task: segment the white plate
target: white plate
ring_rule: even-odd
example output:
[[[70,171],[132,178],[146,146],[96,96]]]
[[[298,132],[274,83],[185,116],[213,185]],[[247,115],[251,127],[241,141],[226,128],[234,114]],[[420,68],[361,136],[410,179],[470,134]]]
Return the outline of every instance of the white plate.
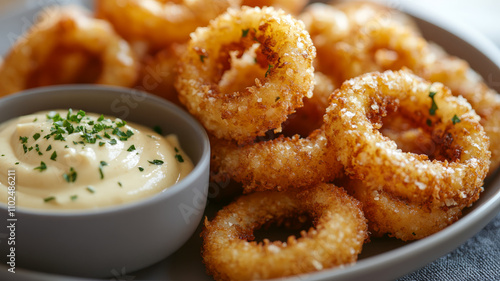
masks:
[[[463,218],[445,229],[427,238],[410,243],[406,243],[393,239],[375,239],[364,247],[363,251],[355,265],[337,269],[333,269],[311,274],[293,277],[286,280],[391,280],[414,271],[456,248],[483,228],[487,223],[493,219],[500,210],[500,176],[496,175],[488,179],[482,197],[470,208],[466,210]],[[429,18],[429,11],[420,11],[408,6],[402,8],[416,18],[418,24],[426,38],[437,43],[442,46],[450,53],[467,60],[476,71],[481,74],[489,85],[500,92],[500,52],[492,43],[475,32],[439,21],[438,17]],[[110,269],[110,280],[213,280],[205,274],[205,268],[201,261],[200,251],[201,241],[198,235],[194,235],[183,248],[162,262],[137,272],[127,272],[127,268]],[[14,39],[23,34],[34,19],[34,14],[41,6],[32,5],[32,7],[0,18],[0,54],[5,53]],[[53,275],[16,268],[16,274],[8,273],[6,265],[1,264],[0,269],[0,279],[19,280],[83,280],[76,277]],[[69,1],[46,1],[46,3],[63,2]],[[0,247],[4,247],[6,243],[0,243]]]

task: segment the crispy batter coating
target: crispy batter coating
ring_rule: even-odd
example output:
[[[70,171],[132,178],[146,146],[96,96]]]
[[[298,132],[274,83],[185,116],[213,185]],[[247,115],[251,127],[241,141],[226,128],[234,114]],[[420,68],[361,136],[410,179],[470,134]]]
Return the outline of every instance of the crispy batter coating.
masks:
[[[0,67],[0,96],[30,88],[57,84],[76,83],[92,83],[130,87],[135,83],[137,76],[138,62],[128,43],[119,37],[108,22],[92,18],[89,13],[82,8],[75,6],[54,7],[43,10],[39,19],[24,36],[17,41],[5,58],[4,62]]]
[[[321,128],[313,132],[306,138],[300,138],[299,134],[291,137],[280,136],[272,140],[257,142],[249,145],[239,146],[233,142],[212,139],[212,157],[211,168],[219,177],[227,175],[238,182],[244,183],[244,192],[259,191],[272,189],[283,190],[292,188],[296,189],[324,182],[328,182],[342,174],[342,167],[333,150],[328,148],[328,142]]]
[[[302,191],[276,192],[259,192],[243,196],[221,210],[212,221],[205,220],[205,228],[202,233],[203,241],[202,255],[208,271],[217,280],[242,280],[267,279],[293,275],[326,269],[355,262],[364,242],[367,238],[367,226],[359,202],[350,196],[342,189],[330,184],[322,184]],[[254,242],[254,230],[272,221],[279,222],[287,218],[292,218],[306,213],[312,217],[314,227],[307,231],[302,231],[301,237],[290,236],[286,242],[265,240],[261,243]]]
[[[192,0],[188,1],[184,0],[96,0],[95,4],[97,16],[110,22],[115,28],[120,35],[130,41],[142,41],[147,43],[151,49],[157,50],[167,47],[173,43],[183,43],[189,40],[190,33],[200,26],[206,26],[211,20],[224,12],[230,7],[239,7],[241,0]]]
[[[441,230],[455,222],[461,217],[464,206],[454,206],[450,207],[444,206],[439,207],[435,206],[430,207],[399,198],[390,193],[380,189],[373,189],[366,187],[363,181],[351,179],[343,181],[343,185],[350,194],[362,203],[364,214],[368,221],[370,235],[377,238],[386,234],[404,241],[410,241],[424,238]],[[476,199],[480,196],[478,193]]]
[[[231,9],[211,22],[208,27],[197,29],[188,45],[187,51],[181,59],[178,78],[175,85],[179,93],[180,101],[185,104],[190,113],[197,117],[209,132],[219,138],[229,140],[235,139],[240,144],[252,142],[257,136],[264,136],[268,130],[280,131],[282,122],[286,120],[287,116],[303,105],[302,98],[311,96],[314,85],[314,69],[312,65],[315,55],[315,49],[302,23],[282,11],[278,11],[271,7],[263,8],[254,8],[244,7],[240,10]],[[225,72],[231,68],[230,62],[231,54],[235,52],[239,58],[255,44],[259,44],[254,62],[264,70],[264,78],[244,77],[249,81],[254,81],[252,86],[243,85],[236,91],[221,91],[220,82]]]
[[[397,72],[389,71],[382,73],[369,73],[347,81],[331,97],[331,103],[325,117],[325,134],[330,142],[338,151],[337,155],[349,176],[363,180],[368,187],[376,190],[382,189],[409,201],[441,207],[466,206],[477,199],[487,173],[490,162],[489,142],[477,116],[465,99],[453,96],[449,90],[440,83],[429,83],[406,71],[402,70]],[[378,130],[382,126],[381,118],[391,112],[405,112],[422,128],[429,132],[436,145],[435,159],[431,160],[427,155],[401,151],[394,142],[382,135]]]

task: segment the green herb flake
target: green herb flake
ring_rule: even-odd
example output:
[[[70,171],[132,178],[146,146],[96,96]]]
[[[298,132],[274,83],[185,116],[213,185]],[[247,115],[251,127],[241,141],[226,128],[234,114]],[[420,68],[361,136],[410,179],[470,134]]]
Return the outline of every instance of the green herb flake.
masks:
[[[121,188],[122,187],[122,183],[120,182],[118,182],[118,184]]]
[[[56,199],[54,196],[49,196],[51,197],[47,197],[43,199],[45,203],[52,201]]]
[[[132,151],[136,150],[135,145],[131,145],[127,150],[128,152],[132,152]]]
[[[432,100],[431,108],[429,110],[429,114],[432,116],[434,116],[436,112],[437,109],[438,111],[438,107],[436,103],[434,98],[437,93],[432,91],[430,91],[429,96]]]
[[[102,113],[101,115],[97,120],[97,122],[102,122],[104,120],[104,116]]]
[[[246,37],[247,36],[250,29],[242,29],[242,37]]]
[[[278,102],[276,101],[280,100],[280,96],[278,96],[275,98],[275,102]]]
[[[207,56],[205,55],[199,55],[200,59],[200,60],[203,64],[206,57],[207,59]]]
[[[271,68],[274,66],[270,64],[268,65],[268,69],[265,74],[266,79],[268,76],[269,74],[270,76]]]
[[[176,154],[175,157],[179,163],[183,163],[184,161],[183,157],[179,154]]]
[[[153,130],[160,135],[163,135],[163,132],[161,127],[159,126],[155,126],[154,125]]]
[[[70,199],[73,201],[75,201],[78,197],[78,195],[73,195],[69,197],[71,198]]]
[[[53,146],[49,145],[46,150],[47,151],[49,151],[53,148],[51,147]]]
[[[21,163],[19,162],[15,162],[15,165],[19,165]]]
[[[460,118],[455,114],[452,119],[453,125],[455,125],[457,123],[461,122]]]
[[[113,139],[108,142],[108,143],[112,145],[116,145],[117,144],[117,140],[115,139]]]
[[[99,146],[104,146],[105,144],[105,142],[99,142]]]
[[[41,135],[39,134],[41,133],[35,133],[33,136],[33,138],[35,141],[39,139]]]
[[[155,160],[150,161],[149,159],[148,161],[149,163],[155,165],[160,165],[164,164],[164,161],[155,159]]]
[[[144,171],[144,168],[142,167],[138,167],[139,171],[142,172]]]
[[[99,167],[100,179],[103,179],[104,177],[103,171],[103,167],[108,165],[108,163],[104,161],[100,161]]]
[[[47,168],[46,164],[42,161],[41,160],[40,166],[34,168],[35,170],[39,170],[41,172],[47,169]]]
[[[91,193],[95,193],[95,189],[91,186],[87,186],[86,188],[88,192],[89,191]]]
[[[77,173],[72,166],[70,169],[70,172],[68,173],[63,174],[63,177],[68,183],[75,182],[77,178]]]
[[[54,151],[51,156],[50,159],[54,161],[56,161],[57,155],[57,153],[58,152]]]
[[[20,140],[22,144],[26,144],[28,139],[28,137],[21,137],[20,135],[19,140]]]

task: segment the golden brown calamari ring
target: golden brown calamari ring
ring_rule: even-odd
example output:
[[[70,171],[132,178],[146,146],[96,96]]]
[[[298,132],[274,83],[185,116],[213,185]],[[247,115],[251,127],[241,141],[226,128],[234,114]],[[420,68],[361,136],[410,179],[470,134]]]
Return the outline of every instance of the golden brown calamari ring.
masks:
[[[241,197],[221,210],[212,221],[205,220],[205,228],[202,233],[203,241],[202,255],[208,271],[217,280],[236,280],[267,279],[293,275],[326,269],[355,262],[367,237],[367,225],[359,203],[342,189],[330,184],[322,184],[301,191],[273,192],[269,191],[253,193]],[[305,215],[312,217],[314,228],[301,232],[301,237],[289,236],[286,242],[265,240],[261,243],[254,242],[254,230],[272,222],[279,224],[284,220]]]
[[[208,27],[198,29],[192,35],[192,39],[188,44],[187,50],[181,60],[178,77],[175,85],[179,93],[180,101],[185,104],[190,113],[197,117],[209,132],[219,138],[230,140],[235,139],[239,144],[252,142],[257,136],[264,136],[268,130],[281,131],[281,125],[295,109],[303,105],[302,98],[311,96],[314,85],[314,69],[312,65],[315,55],[315,49],[303,24],[284,12],[270,7],[264,9],[244,7],[240,10],[231,9],[211,22]],[[231,55],[235,53],[241,56],[258,43],[255,60],[265,72],[264,79],[246,77],[255,84],[236,91],[221,91],[220,81],[224,73],[232,67],[229,63]]]
[[[329,139],[329,143],[336,148],[338,158],[349,176],[363,180],[368,187],[374,189],[382,189],[396,196],[415,202],[437,206],[465,206],[476,199],[480,191],[490,163],[489,141],[479,121],[480,119],[465,99],[453,96],[449,90],[440,83],[430,83],[404,70],[395,72],[373,73],[365,74],[347,81],[332,94],[325,118],[325,134]],[[394,142],[382,135],[378,130],[382,126],[381,119],[387,112],[406,112],[415,122],[428,131],[437,145],[433,161],[428,156],[401,151]]]
[[[153,49],[161,49],[173,43],[182,43],[188,41],[190,33],[200,26],[206,26],[211,20],[224,12],[231,7],[239,7],[241,0],[192,0],[188,1],[184,0],[179,1],[157,0],[96,0],[96,13],[98,17],[108,20],[123,37],[130,41],[139,41],[146,42]]]
[[[102,20],[92,18],[89,13],[81,8],[73,6],[53,7],[42,11],[40,20],[33,25],[27,33],[17,41],[5,58],[4,64],[0,66],[0,96],[23,90],[32,87],[64,83],[77,83],[81,78],[88,61],[102,64],[100,71],[93,72],[90,76],[96,80],[92,81],[80,81],[84,83],[92,83],[130,87],[136,82],[138,67],[138,62],[128,43],[116,34],[110,24]],[[60,75],[61,81],[55,81],[54,72]],[[55,60],[60,62],[59,69],[55,64]],[[96,68],[90,67],[92,71]]]

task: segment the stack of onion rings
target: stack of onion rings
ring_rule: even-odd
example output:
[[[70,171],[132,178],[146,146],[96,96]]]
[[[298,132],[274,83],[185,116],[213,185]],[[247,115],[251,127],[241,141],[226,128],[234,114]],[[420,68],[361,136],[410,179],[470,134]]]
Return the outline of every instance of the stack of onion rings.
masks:
[[[23,37],[18,40],[9,53],[0,69],[0,96],[23,90],[31,87],[62,83],[75,83],[81,78],[87,57],[96,56],[102,67],[97,77],[92,76],[96,81],[81,81],[87,83],[91,82],[102,84],[130,87],[136,82],[138,62],[128,43],[116,34],[110,24],[104,21],[92,18],[86,11],[78,7],[69,7],[59,7],[46,10],[40,19]],[[66,78],[61,81],[54,81],[53,75],[39,80],[35,75],[44,75],[44,73],[52,73],[48,67],[54,67],[52,58],[56,57],[61,61],[62,53],[67,53],[66,60],[61,62],[60,69],[54,69]],[[43,81],[38,84],[34,82],[38,80]],[[83,50],[79,54],[77,50]],[[93,72],[94,68],[89,71]]]
[[[346,194],[344,190],[328,184],[322,184],[302,191],[275,192],[271,191],[255,193],[243,196],[221,210],[212,221],[205,220],[205,228],[202,233],[203,241],[202,255],[208,271],[218,280],[243,280],[276,278],[321,270],[355,262],[364,242],[367,238],[367,226],[359,202]],[[262,243],[253,242],[254,237],[253,231],[272,221],[279,222],[285,219],[305,214],[310,215],[313,219],[314,228],[301,233],[301,237],[290,236],[286,242],[266,240]]]
[[[256,137],[265,135],[268,130],[281,131],[281,125],[295,109],[302,106],[302,98],[311,96],[314,83],[312,62],[315,56],[315,49],[302,23],[281,11],[268,7],[263,9],[244,7],[240,10],[230,9],[210,23],[209,27],[197,29],[188,45],[187,50],[182,58],[176,83],[180,101],[186,106],[190,113],[197,117],[209,132],[218,138],[236,141],[241,144],[252,142]],[[232,67],[228,64],[231,53],[235,52],[240,56],[255,44],[259,44],[255,60],[265,72],[264,79],[255,79],[255,85],[232,92],[221,92],[219,83],[224,72]]]

